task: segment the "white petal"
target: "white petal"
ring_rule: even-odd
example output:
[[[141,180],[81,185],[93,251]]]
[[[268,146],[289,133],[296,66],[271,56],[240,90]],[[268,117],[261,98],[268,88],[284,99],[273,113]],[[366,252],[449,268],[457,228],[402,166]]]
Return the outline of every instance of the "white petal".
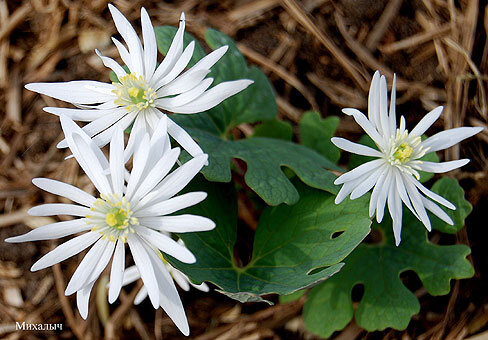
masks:
[[[204,79],[206,75],[211,71],[209,70],[197,70],[192,72],[188,71],[179,76],[164,86],[157,92],[158,98],[169,96],[176,95],[183,93],[192,89],[199,85]]]
[[[385,163],[386,162],[382,159],[375,159],[377,160],[370,161],[361,165],[346,173],[338,177],[333,183],[337,185],[353,180],[366,173],[372,171],[376,169]]]
[[[392,218],[393,224],[393,229],[396,247],[400,244],[401,239],[402,219],[402,203],[401,199],[399,195],[396,191],[396,186],[394,182],[390,186],[390,190],[388,196],[388,209]],[[396,181],[395,176],[391,181]]]
[[[212,52],[197,62],[189,71],[191,70],[202,69],[209,69],[226,53],[228,49],[228,45],[225,45]]]
[[[79,290],[88,283],[96,280],[108,263],[112,255],[115,243],[101,237],[88,252],[78,266],[70,280],[65,291],[65,295],[68,296]]]
[[[108,295],[108,301],[112,304],[116,300],[119,295],[122,286],[124,270],[125,262],[125,244],[122,240],[118,240],[116,245],[113,259],[111,267],[110,279],[110,283]]]
[[[132,122],[138,113],[134,111],[126,115],[122,118],[115,124],[109,127],[97,135],[93,137],[93,143],[100,148],[106,145],[111,139],[118,125],[123,130],[129,127]]]
[[[165,311],[182,333],[187,336],[189,335],[189,329],[188,322],[186,318],[185,311],[180,299],[178,292],[168,271],[163,263],[154,252],[150,253],[148,252],[156,273],[158,280],[160,295],[160,305]]]
[[[465,139],[475,135],[484,129],[481,127],[461,127],[448,130],[442,131],[426,139],[422,144],[425,148],[430,148],[429,151],[430,152],[441,150],[448,148],[456,144]]]
[[[339,204],[341,202],[361,183],[369,176],[371,172],[367,172],[356,178],[354,179],[343,184],[343,185],[336,197],[335,202],[335,204]]]
[[[45,107],[42,109],[46,112],[57,115],[57,116],[64,115],[76,121],[89,122],[93,121],[104,116],[113,111],[113,109],[107,109],[103,110],[99,109],[79,109],[67,108],[49,107]]]
[[[346,139],[337,137],[331,138],[331,142],[339,148],[348,152],[354,153],[360,155],[376,157],[383,157],[383,154],[377,150],[367,146],[352,142]]]
[[[451,225],[455,224],[448,214],[437,205],[428,199],[424,197],[421,197],[424,205],[426,209],[427,209],[442,220],[450,225]]]
[[[183,41],[185,26],[185,19],[183,13],[180,19],[179,27],[171,44],[167,54],[161,63],[157,68],[151,79],[152,84],[156,83],[159,79],[167,75],[167,74],[173,67],[182,54],[183,48]]]
[[[390,105],[389,114],[389,118],[390,132],[393,133],[396,131],[396,74],[394,74],[393,79],[391,94]]]
[[[137,115],[133,125],[131,131],[127,145],[127,146],[124,152],[124,163],[127,163],[134,151],[134,148],[139,145],[146,132],[146,128],[143,115]]]
[[[140,224],[162,231],[175,233],[192,232],[206,231],[211,230],[215,228],[215,224],[213,221],[206,217],[188,214],[181,215],[173,216],[151,217],[143,217],[139,219]]]
[[[143,243],[144,241],[138,235],[134,234],[130,234],[128,239],[128,243],[136,265],[146,288],[148,289],[148,294],[151,302],[154,308],[157,309],[159,305],[159,291],[157,279],[156,279],[153,267],[150,261],[150,258],[147,252]]]
[[[169,237],[161,233],[141,225],[137,227],[136,232],[146,240],[150,244],[156,247],[165,253],[170,255],[175,258],[184,263],[195,263],[196,259],[194,255],[186,247],[179,244],[175,241]]]
[[[379,193],[378,198],[376,204],[376,217],[378,224],[382,221],[384,214],[384,210],[387,199],[387,197],[391,187],[395,185],[394,181],[393,172],[391,168],[387,170],[387,172],[382,189]]]
[[[203,154],[203,150],[199,146],[187,132],[168,117],[168,124],[167,126],[168,132],[175,141],[192,156],[195,157],[199,155]]]
[[[418,182],[412,178],[411,175],[404,175],[404,182],[410,199],[415,210],[420,218],[420,220],[429,231],[431,231],[431,224],[426,211],[420,194],[417,189],[413,183],[414,182]]]
[[[147,287],[143,286],[136,295],[135,299],[134,300],[134,305],[139,305],[148,295]]]
[[[214,107],[222,102],[222,101],[243,90],[253,83],[253,80],[243,79],[241,80],[229,81],[218,84],[202,94],[200,97],[187,104],[171,109],[171,112],[178,113],[188,114],[202,112]]]
[[[115,130],[111,140],[110,147],[110,166],[111,180],[114,193],[122,197],[124,186],[124,174],[125,170],[124,161],[124,137],[122,128],[119,125]]]
[[[91,229],[91,226],[86,223],[85,219],[74,219],[76,220],[65,221],[48,224],[37,228],[32,230],[25,234],[5,239],[5,242],[14,243],[32,241],[46,240],[60,238],[73,234]]]
[[[359,110],[346,108],[341,111],[348,115],[352,115],[357,123],[361,126],[364,131],[371,137],[376,144],[378,146],[382,149],[386,148],[384,144],[383,138],[372,124]]]
[[[159,79],[155,82],[155,86],[159,96],[159,91],[161,87],[169,83],[177,77],[186,67],[190,61],[194,51],[195,44],[194,40],[187,45],[183,52],[174,65],[170,70],[163,78]]]
[[[379,130],[382,135],[387,136],[391,135],[391,132],[389,131],[388,110],[387,98],[388,98],[386,78],[383,74],[380,79],[380,90],[379,95],[380,99],[379,104],[379,113],[381,128]]]
[[[146,134],[143,138],[138,148],[135,150],[133,163],[133,167],[127,186],[126,192],[125,194],[128,200],[130,201],[137,188],[146,165],[149,154],[149,148],[145,147],[149,144],[149,135]]]
[[[85,321],[87,317],[89,309],[89,300],[91,291],[95,282],[96,281],[93,281],[82,289],[78,291],[76,296],[77,304],[78,309],[81,316]]]
[[[191,159],[174,171],[161,182],[151,194],[144,198],[138,208],[150,204],[157,203],[172,197],[184,188],[198,173],[206,162],[207,162],[208,156],[204,154]]]
[[[110,127],[114,124],[119,121],[128,114],[127,110],[124,108],[119,108],[112,110],[112,112],[84,126],[82,129],[87,135],[91,137]]]
[[[150,79],[155,70],[157,61],[157,47],[155,33],[149,16],[145,8],[143,6],[141,9],[141,22],[144,45],[143,53],[144,59],[145,78]]]
[[[119,65],[116,61],[111,58],[102,55],[98,50],[99,49],[95,49],[96,54],[100,57],[104,65],[109,68],[116,74],[119,79],[127,74],[127,73],[123,68],[123,67]]]
[[[74,186],[58,181],[50,179],[42,178],[32,178],[32,183],[39,188],[55,195],[58,195],[69,199],[74,202],[87,206],[91,206],[97,200],[93,196]]]
[[[377,204],[380,193],[384,190],[383,187],[385,183],[385,179],[390,169],[390,167],[385,167],[380,175],[374,188],[371,195],[369,207],[369,216],[371,217],[373,216],[375,211],[376,211]]]
[[[190,192],[153,205],[148,204],[148,206],[134,212],[134,217],[160,216],[170,214],[177,211],[194,205],[199,203],[205,199],[207,195],[205,192]]]
[[[48,253],[42,257],[31,267],[31,271],[35,271],[46,268],[62,261],[82,251],[91,245],[98,240],[101,236],[98,232],[89,232],[84,234],[70,240],[58,246],[53,250]]]
[[[96,104],[105,102],[115,99],[115,94],[111,91],[115,89],[115,85],[95,81],[72,81],[68,82],[46,83],[32,83],[25,85],[25,88],[32,91],[49,96],[53,98],[72,103],[81,104]]]
[[[401,171],[394,171],[396,184],[397,193],[398,193],[402,201],[407,207],[414,215],[416,217],[420,220],[420,218],[417,214],[411,203],[406,190],[405,185],[403,182],[403,177],[400,172]]]
[[[379,97],[380,87],[379,83],[380,79],[380,72],[376,71],[373,76],[370,86],[368,97],[368,119],[373,128],[379,130],[380,125],[379,110]],[[348,114],[348,113],[343,110],[344,113]],[[351,110],[350,108],[345,110]]]
[[[123,273],[122,286],[124,286],[134,282],[140,278],[141,278],[141,276],[138,269],[137,270],[137,266],[134,265],[125,269]]]
[[[191,285],[195,288],[203,292],[209,292],[209,290],[210,290],[208,285],[204,282],[200,283],[202,284],[197,285],[193,283],[190,281],[189,280],[190,285]]]
[[[174,107],[178,107],[189,103],[201,95],[209,88],[213,81],[213,78],[207,78],[202,81],[196,86],[190,90],[173,97],[161,98],[156,100],[155,103],[156,106],[164,110],[171,111]]]
[[[43,204],[32,208],[28,210],[28,214],[35,216],[43,216],[64,215],[78,216],[82,217],[87,215],[90,213],[90,209],[86,207],[72,204],[56,203],[52,203],[48,204]]]
[[[367,178],[358,185],[351,193],[350,199],[353,200],[362,196],[363,195],[376,185],[378,179],[386,165],[383,165],[378,168],[370,173]]]
[[[175,269],[171,270],[171,269],[167,267],[170,265],[166,265],[167,268],[175,282],[179,285],[178,286],[185,291],[189,291],[190,287],[189,283],[187,278],[183,276],[183,274]]]
[[[116,47],[123,62],[129,69],[129,70],[133,70],[134,68],[132,64],[131,57],[125,46],[119,41],[116,39],[112,37],[112,41],[113,41]]]
[[[420,164],[417,166],[421,169],[420,170],[433,173],[443,173],[456,169],[465,165],[471,161],[468,159],[464,159],[460,160],[457,160],[437,163],[433,162],[424,161]]]
[[[122,14],[117,8],[110,4],[108,6],[113,18],[116,27],[118,31],[127,44],[130,54],[131,59],[132,67],[131,71],[139,75],[144,75],[142,49],[141,43],[135,31],[129,22]]]
[[[151,170],[137,187],[131,201],[137,201],[148,193],[168,174],[171,169],[175,164],[180,154],[180,148],[175,148],[165,154],[151,169]]]
[[[421,120],[410,133],[412,135],[420,136],[425,133],[430,126],[439,118],[443,110],[443,106],[439,106],[434,109],[427,114]]]
[[[418,181],[412,178],[409,178],[410,182],[414,184],[420,191],[433,200],[443,205],[452,210],[455,210],[456,208],[453,204],[441,196],[435,193],[428,189],[422,184]]]

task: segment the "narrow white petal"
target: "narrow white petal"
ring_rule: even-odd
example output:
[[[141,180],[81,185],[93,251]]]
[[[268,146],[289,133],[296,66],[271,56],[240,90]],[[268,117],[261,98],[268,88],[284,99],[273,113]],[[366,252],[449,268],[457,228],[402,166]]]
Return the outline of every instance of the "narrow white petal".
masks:
[[[168,271],[169,271],[171,275],[174,280],[178,285],[182,289],[185,291],[189,291],[190,287],[188,280],[183,274],[175,269],[170,270],[170,268],[168,268],[169,265],[167,265]]]
[[[85,219],[74,219],[76,220],[65,221],[48,224],[37,228],[32,230],[25,234],[5,239],[5,242],[13,243],[44,240],[55,239],[64,237],[73,234],[91,229],[91,227],[86,223]]]
[[[194,51],[195,43],[194,41],[191,41],[185,49],[174,65],[165,76],[155,82],[155,87],[158,91],[158,96],[160,88],[174,80],[187,66],[190,61]]]
[[[130,54],[131,59],[132,67],[131,71],[139,75],[144,75],[142,49],[141,43],[135,31],[129,22],[122,14],[117,8],[110,4],[108,5],[109,9],[111,13],[116,27],[118,31],[127,44]]]
[[[380,79],[380,87],[379,98],[380,96],[379,105],[379,115],[380,119],[381,129],[379,130],[382,135],[387,136],[391,135],[391,132],[389,131],[388,110],[387,98],[388,98],[386,78],[383,74]]]
[[[385,147],[384,143],[383,138],[369,120],[359,110],[347,108],[342,110],[342,112],[348,115],[352,115],[357,123],[361,126],[364,131],[368,134],[379,147],[383,149]]]
[[[203,58],[194,65],[190,70],[201,69],[209,69],[226,53],[228,49],[228,45],[225,45],[212,52]]]
[[[369,215],[371,218],[376,210],[376,208],[377,204],[380,193],[384,190],[383,188],[385,181],[385,179],[387,175],[390,168],[391,167],[385,167],[379,177],[377,181],[377,183],[373,189],[370,200],[369,209]]]
[[[149,148],[145,147],[149,144],[149,135],[146,134],[143,138],[138,148],[135,150],[133,163],[133,167],[127,186],[126,192],[125,194],[128,200],[130,201],[138,186],[147,162],[149,154]]]
[[[57,115],[57,116],[64,115],[76,121],[89,122],[93,121],[102,117],[112,112],[114,109],[79,109],[67,108],[49,107],[45,107],[42,109],[46,112]]]
[[[376,157],[383,157],[383,154],[377,150],[367,146],[352,142],[346,139],[337,137],[331,138],[331,142],[339,148],[348,152],[354,153],[360,155]]]
[[[144,45],[143,53],[144,59],[145,78],[150,79],[154,72],[156,67],[157,59],[157,54],[158,54],[155,34],[154,29],[149,16],[145,8],[143,6],[141,9],[141,22]]]
[[[355,179],[361,176],[365,173],[369,172],[376,169],[385,163],[386,162],[382,159],[375,159],[377,160],[370,161],[361,165],[346,173],[338,177],[334,182],[334,184],[338,185]]]
[[[394,181],[393,172],[391,168],[387,170],[387,173],[384,182],[383,187],[378,196],[378,198],[376,204],[376,217],[378,224],[382,221],[384,214],[384,210],[387,199],[388,194],[390,191],[391,186],[394,186],[393,179]]]
[[[157,309],[159,305],[159,291],[158,284],[150,258],[147,252],[142,239],[138,235],[134,234],[130,234],[128,240],[129,247],[133,256],[134,260],[145,286],[148,290],[148,294],[151,302],[154,308]]]
[[[423,184],[416,180],[412,178],[409,178],[410,182],[416,186],[420,191],[433,200],[443,205],[452,210],[456,209],[455,205],[450,202],[441,196],[437,194],[426,188]]]
[[[80,290],[77,291],[76,299],[77,301],[77,307],[80,314],[83,319],[86,320],[88,315],[89,307],[89,300],[91,291],[95,282],[96,281],[94,281],[84,287]]]
[[[379,90],[380,72],[376,71],[373,76],[370,86],[368,97],[368,119],[373,128],[378,129],[380,125],[379,114]],[[343,111],[344,113],[349,114]],[[351,109],[346,109],[349,110]]]
[[[32,208],[28,210],[28,214],[34,216],[42,216],[65,215],[78,216],[82,217],[87,215],[90,213],[90,209],[86,207],[72,204],[56,203],[51,203],[47,204],[43,204]]]
[[[170,255],[175,258],[184,263],[195,263],[196,259],[189,249],[179,244],[168,236],[164,234],[151,229],[141,225],[137,227],[136,232],[142,237],[150,244],[156,247],[165,253]]]
[[[39,188],[50,193],[67,198],[74,202],[87,206],[91,206],[96,200],[96,198],[82,190],[74,186],[58,181],[50,179],[42,178],[32,178],[32,183]]]
[[[192,101],[197,98],[201,95],[209,88],[213,81],[213,78],[207,78],[202,81],[196,86],[190,90],[173,97],[163,98],[157,99],[155,102],[156,106],[160,108],[165,110],[170,111],[175,107],[182,106]]]
[[[400,134],[403,134],[405,132],[406,126],[405,120],[404,116],[401,116],[400,119],[400,125],[399,130]]]
[[[448,214],[437,205],[428,199],[424,197],[421,197],[424,205],[427,210],[431,211],[431,212],[442,220],[450,225],[451,225],[455,224]]]
[[[135,299],[134,300],[134,304],[137,305],[139,305],[148,295],[147,287],[143,286],[136,295]]]
[[[172,216],[150,217],[143,217],[139,219],[140,224],[162,231],[175,233],[209,231],[215,228],[215,223],[211,219],[201,216],[186,214],[182,215]]]
[[[424,161],[420,164],[417,166],[421,169],[420,170],[433,173],[443,173],[456,169],[465,165],[471,161],[468,159],[464,159],[460,160],[457,160],[437,163],[433,162]]]
[[[98,50],[99,49],[95,49],[96,54],[100,57],[104,65],[112,70],[116,75],[119,79],[127,74],[127,73],[123,68],[123,67],[119,65],[116,61],[111,58],[102,55]]]
[[[113,41],[118,51],[123,63],[132,71],[134,68],[132,64],[131,57],[125,46],[119,41],[116,39],[112,37],[112,41]]]
[[[124,270],[123,275],[122,285],[124,286],[136,281],[137,280],[140,278],[141,278],[141,276],[138,269],[137,270],[137,266],[134,265]]]
[[[108,295],[108,300],[111,305],[116,299],[119,295],[122,286],[123,278],[125,263],[125,244],[122,240],[118,240],[116,245],[113,259],[111,267],[110,280],[109,290]]]
[[[111,139],[118,125],[119,126],[123,131],[128,128],[138,113],[134,111],[126,115],[122,118],[116,123],[106,129],[97,135],[93,137],[93,143],[100,148],[106,145]]]
[[[344,183],[336,197],[335,202],[337,204],[338,204],[344,200],[355,188],[367,178],[368,178],[371,172],[367,172],[352,180],[345,183]]]
[[[94,81],[71,81],[69,82],[45,83],[32,83],[25,85],[26,89],[64,101],[77,104],[97,104],[109,101],[115,99],[115,94],[111,91],[115,89],[115,85]]]
[[[411,134],[416,136],[420,136],[425,133],[430,126],[439,118],[443,110],[443,106],[438,106],[427,114],[421,120],[410,133]]]
[[[132,155],[136,146],[138,146],[144,136],[146,132],[146,128],[143,115],[137,115],[132,128],[126,148],[124,152],[124,164],[128,161]]]
[[[391,94],[390,102],[389,117],[390,132],[393,133],[396,131],[396,74],[394,74],[393,79]]]
[[[402,203],[401,199],[399,195],[396,191],[395,183],[390,184],[390,190],[388,196],[388,209],[392,218],[393,224],[393,229],[396,247],[400,244],[401,239],[402,219]],[[394,177],[392,180],[393,181],[397,180]]]
[[[412,178],[411,179],[411,175],[404,175],[404,182],[410,199],[415,210],[420,218],[420,220],[429,231],[431,230],[431,224],[426,211],[420,194],[417,189],[413,183],[414,182],[418,182]]]
[[[168,123],[167,127],[169,135],[184,149],[192,156],[195,157],[199,155],[203,154],[203,150],[199,146],[187,132],[168,117]]]
[[[210,289],[208,285],[204,282],[198,285],[193,283],[190,281],[189,280],[190,285],[191,285],[195,288],[203,292],[209,292]]]
[[[458,143],[463,140],[475,135],[483,130],[483,127],[461,127],[448,130],[442,131],[428,138],[421,143],[426,149],[428,146],[430,152],[441,150],[448,148]]]
[[[149,256],[154,267],[158,280],[160,295],[160,305],[175,324],[184,335],[188,336],[190,331],[184,308],[181,302],[178,292],[170,275],[167,269],[163,263],[155,253],[148,250]]]
[[[420,220],[420,219],[412,205],[407,193],[405,186],[403,182],[403,177],[400,172],[401,171],[394,171],[396,183],[396,188],[398,193],[400,197],[403,202],[407,207],[414,215],[414,216]]]
[[[122,197],[124,186],[124,174],[125,170],[124,161],[124,137],[122,128],[118,126],[115,131],[112,137],[110,145],[110,166],[111,180],[114,193]]]
[[[153,205],[149,205],[140,210],[135,211],[134,214],[135,217],[160,216],[170,214],[177,211],[194,205],[199,203],[205,199],[207,195],[205,192],[190,192]]]
[[[113,245],[115,244],[107,239],[100,238],[88,252],[78,266],[70,280],[65,291],[65,295],[68,296],[79,290],[88,283],[97,279],[101,271],[97,270],[95,273],[95,269],[97,269],[99,263],[105,265],[101,268],[102,272],[110,258],[105,255],[105,250],[108,249],[113,251]],[[92,277],[92,273],[97,274],[99,274]]]
[[[35,271],[46,268],[62,261],[82,251],[97,241],[101,236],[98,232],[89,232],[84,234],[70,240],[58,246],[53,250],[48,253],[42,257],[31,267],[31,271]]]
[[[253,83],[253,80],[243,79],[241,80],[229,81],[221,83],[211,88],[205,92],[199,97],[187,104],[172,109],[170,112],[187,114],[196,113],[205,111],[221,103],[222,101],[243,90]]]
[[[187,71],[159,89],[157,93],[158,98],[169,96],[176,95],[183,93],[192,89],[199,85],[204,79],[206,75],[211,71],[209,70],[197,70],[191,72]]]
[[[183,41],[185,26],[185,19],[183,13],[180,19],[179,27],[171,44],[167,54],[161,63],[157,68],[151,79],[151,83],[153,84],[163,77],[167,75],[169,71],[173,68],[175,64],[180,57],[182,53],[183,49]]]
[[[362,196],[363,195],[376,185],[378,179],[381,174],[386,166],[387,165],[383,165],[378,168],[370,173],[367,178],[358,185],[351,193],[350,199],[353,200]]]

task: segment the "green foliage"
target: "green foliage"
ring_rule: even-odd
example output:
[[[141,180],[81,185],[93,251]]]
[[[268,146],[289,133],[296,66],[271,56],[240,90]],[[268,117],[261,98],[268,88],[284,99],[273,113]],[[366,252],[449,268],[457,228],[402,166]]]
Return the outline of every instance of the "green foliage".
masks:
[[[180,234],[185,243],[198,259],[197,263],[190,265],[181,263],[171,258],[168,260],[185,273],[196,282],[207,281],[214,283],[225,294],[240,301],[263,301],[261,295],[273,293],[289,294],[328,278],[342,267],[341,261],[354,249],[369,232],[370,220],[367,215],[367,199],[360,199],[336,205],[332,194],[322,191],[311,189],[301,184],[297,184],[301,197],[300,201],[293,206],[283,205],[276,207],[267,207],[262,213],[255,236],[252,257],[248,265],[239,268],[233,261],[234,247],[236,240],[237,210],[236,195],[232,185],[212,183],[200,180],[194,182],[189,189],[206,191],[210,194],[205,201],[184,212],[207,216],[216,222],[216,228],[208,232]]]
[[[381,225],[373,225],[384,237],[383,243],[374,245],[362,244],[347,257],[345,267],[337,274],[311,291],[304,309],[304,317],[307,328],[313,332],[325,337],[329,336],[335,331],[343,329],[351,320],[354,314],[358,325],[369,331],[382,330],[388,327],[401,330],[406,328],[412,315],[419,313],[420,305],[414,294],[404,286],[399,275],[408,270],[414,270],[428,292],[433,295],[446,295],[450,290],[450,279],[470,278],[475,272],[466,257],[471,250],[464,245],[439,246],[428,241],[427,232],[420,221],[404,209],[405,215],[403,220],[402,241],[399,247],[395,246],[390,219],[388,215]],[[452,201],[463,207],[456,218],[456,223],[463,223],[464,219],[469,212],[462,190],[452,190],[456,184],[449,180],[444,179],[437,182],[435,186],[437,192],[448,192]],[[355,312],[351,298],[352,288],[359,284],[364,285],[364,294]],[[458,224],[455,228],[460,229],[463,224]]]
[[[220,32],[209,29],[204,36],[208,45],[214,49],[227,44],[229,49],[221,60],[215,64],[209,76],[214,77],[214,83],[244,78],[253,79],[254,83],[246,90],[226,100],[215,108],[203,113],[188,115],[174,115],[170,117],[187,130],[209,156],[209,166],[205,167],[202,172],[209,181],[226,182],[231,181],[231,159],[237,158],[247,162],[246,184],[270,205],[277,205],[282,203],[295,204],[299,198],[298,192],[282,171],[282,167],[287,167],[297,174],[300,179],[308,185],[334,193],[338,190],[332,183],[335,176],[323,168],[341,170],[333,162],[306,147],[279,139],[256,137],[236,141],[230,140],[229,130],[241,123],[250,123],[262,120],[273,120],[277,111],[275,97],[268,80],[258,68],[247,66],[244,58],[230,38]],[[163,54],[167,51],[176,29],[168,27],[156,27],[158,45]],[[187,45],[192,38],[188,33],[184,38]],[[202,56],[199,51],[193,63]],[[201,46],[195,50],[200,51]]]
[[[265,121],[259,125],[255,126],[253,136],[256,137],[267,137],[286,140],[287,141],[291,141],[293,136],[293,130],[291,125],[289,122],[276,120],[268,120],[270,121]]]
[[[365,156],[355,154],[351,154],[349,165],[349,168],[352,169],[366,162],[376,159],[375,157]],[[367,135],[363,135],[357,143],[368,146],[378,150],[377,146],[371,138]],[[420,159],[424,161],[439,162],[439,158],[435,152],[432,152],[425,155]],[[422,171],[418,171],[420,176],[420,182],[424,183],[431,179],[435,175],[432,173]],[[422,136],[422,141],[427,137]]]
[[[339,124],[339,117],[334,116],[322,119],[319,113],[314,111],[309,111],[304,114],[299,123],[301,140],[302,144],[318,152],[334,163],[338,161],[340,157],[340,151],[331,141],[332,138]]]

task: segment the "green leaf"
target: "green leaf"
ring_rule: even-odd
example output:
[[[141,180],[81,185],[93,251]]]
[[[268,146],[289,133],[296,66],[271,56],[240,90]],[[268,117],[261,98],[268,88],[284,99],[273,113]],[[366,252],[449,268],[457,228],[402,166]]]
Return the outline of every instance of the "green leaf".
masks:
[[[184,212],[207,216],[216,222],[216,229],[207,232],[180,234],[185,243],[198,259],[196,263],[190,265],[179,262],[172,258],[167,259],[196,282],[208,281],[214,283],[225,294],[240,301],[263,301],[262,295],[273,293],[282,294],[289,294],[324,280],[338,271],[343,266],[340,262],[355,248],[368,233],[371,221],[368,217],[367,199],[360,199],[336,205],[332,194],[323,191],[315,190],[299,184],[301,200],[293,206],[283,205],[276,207],[267,207],[262,213],[256,233],[251,260],[245,267],[238,267],[233,260],[234,245],[236,241],[237,211],[236,195],[232,185],[196,181],[190,189],[202,190],[208,192],[208,199]]]
[[[408,270],[414,270],[430,295],[444,295],[450,292],[450,280],[468,278],[474,275],[474,269],[466,258],[470,253],[469,247],[462,245],[439,246],[428,241],[427,232],[421,222],[404,209],[405,216],[403,222],[402,241],[399,247],[395,246],[390,217],[386,215],[382,225],[374,225],[384,236],[383,243],[374,245],[362,244],[347,257],[345,266],[338,274],[311,290],[306,303],[303,314],[306,326],[311,331],[328,338],[333,332],[344,328],[351,320],[354,312],[356,323],[368,331],[382,330],[389,327],[399,330],[406,328],[412,316],[420,311],[420,305],[414,294],[404,286],[399,275]],[[364,285],[364,293],[355,312],[351,298],[352,288],[359,284]],[[452,182],[438,181],[437,189],[452,190]],[[469,210],[463,209],[461,220],[465,218]]]
[[[432,187],[432,191],[440,195],[445,198],[456,206],[456,210],[450,210],[441,205],[439,205],[452,219],[455,225],[450,225],[441,220],[433,214],[430,214],[430,218],[433,228],[446,233],[454,234],[461,229],[464,225],[465,218],[472,212],[472,205],[464,198],[464,191],[455,178],[451,178],[445,177],[438,180]]]
[[[201,171],[209,181],[226,182],[231,181],[231,170],[230,165],[233,158],[241,159],[248,165],[244,178],[248,186],[258,194],[268,205],[277,205],[282,203],[295,204],[299,198],[297,190],[283,172],[282,167],[286,167],[292,170],[306,184],[312,187],[328,191],[332,193],[337,193],[338,187],[332,183],[337,177],[323,168],[341,170],[338,166],[312,150],[297,144],[277,139],[260,137],[255,137],[234,141],[223,140],[216,136],[201,130],[185,127],[187,130],[209,156],[209,164]]]
[[[177,31],[177,28],[172,26],[159,26],[154,28],[155,32],[157,45],[159,50],[161,54],[166,55],[168,51],[172,41]],[[195,41],[195,46],[193,54],[191,59],[189,63],[189,67],[192,66],[206,55],[205,51],[195,38],[190,34],[185,32],[183,39],[185,49],[191,41]]]
[[[349,168],[352,169],[362,164],[372,160],[377,159],[375,157],[365,156],[355,154],[351,154],[349,164]],[[363,135],[357,143],[368,146],[378,151],[378,148],[372,139],[367,135]],[[420,158],[420,160],[434,162],[439,162],[439,158],[435,152],[432,152],[427,154]],[[432,173],[422,171],[418,171],[420,176],[420,182],[424,183],[431,179],[435,175]],[[427,138],[424,136],[422,136],[422,140],[425,140]]]
[[[319,112],[309,111],[304,114],[299,123],[300,133],[302,144],[318,152],[336,164],[340,157],[340,151],[330,140],[334,135],[339,123],[339,117],[334,116],[322,119]]]
[[[286,295],[281,295],[279,298],[279,302],[282,303],[286,303],[291,302],[297,300],[303,296],[307,291],[306,289],[302,289],[304,290],[299,290],[293,293]]]
[[[291,141],[293,136],[293,130],[291,125],[289,122],[276,120],[268,120],[254,127],[254,131],[253,136],[256,137],[267,137],[285,140],[287,141]]]

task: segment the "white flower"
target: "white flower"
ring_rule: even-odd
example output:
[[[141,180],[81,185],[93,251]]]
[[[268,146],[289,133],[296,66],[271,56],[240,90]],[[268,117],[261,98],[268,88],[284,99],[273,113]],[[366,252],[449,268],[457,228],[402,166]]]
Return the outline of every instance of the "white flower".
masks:
[[[95,282],[113,256],[110,276],[109,303],[115,301],[121,289],[125,264],[125,242],[128,245],[154,308],[161,306],[184,334],[190,333],[182,304],[170,274],[154,251],[158,249],[185,263],[193,263],[197,260],[188,249],[166,235],[170,232],[188,232],[212,230],[216,224],[207,218],[188,214],[172,216],[166,216],[205,200],[206,192],[191,192],[174,197],[200,171],[207,159],[206,153],[196,157],[170,173],[180,153],[180,148],[171,149],[167,135],[167,118],[162,116],[151,138],[146,134],[134,153],[132,171],[126,174],[123,158],[124,143],[123,131],[119,125],[111,139],[110,162],[88,136],[70,119],[62,115],[61,122],[70,150],[100,194],[97,198],[69,184],[45,178],[35,178],[32,183],[45,191],[68,198],[78,204],[67,204],[61,203],[45,204],[32,208],[29,213],[36,216],[69,215],[81,218],[42,226],[23,235],[9,238],[6,242],[20,242],[60,238],[81,232],[86,232],[60,245],[37,261],[30,270],[35,271],[54,265],[76,254],[93,245],[79,265],[67,286],[65,294],[70,295],[76,292],[78,308],[83,318],[87,317],[89,295]],[[127,186],[124,178],[127,174]]]
[[[378,223],[382,221],[386,202],[393,221],[393,228],[396,244],[400,244],[402,223],[402,201],[425,226],[430,232],[431,226],[426,209],[447,223],[453,224],[451,218],[436,204],[432,200],[454,210],[455,206],[444,198],[426,188],[420,183],[418,170],[434,173],[444,173],[465,165],[470,160],[466,159],[437,163],[419,160],[427,153],[445,149],[459,142],[480,132],[483,128],[475,127],[466,127],[456,128],[440,132],[422,142],[421,135],[440,117],[443,107],[437,107],[427,114],[410,133],[406,130],[404,116],[400,120],[400,127],[397,129],[395,108],[396,94],[394,77],[390,102],[390,108],[388,113],[386,78],[377,71],[373,77],[369,93],[368,106],[368,118],[358,110],[350,108],[342,109],[345,114],[353,116],[355,120],[374,141],[378,150],[362,145],[354,143],[342,138],[332,138],[332,142],[339,148],[356,154],[379,158],[368,162],[338,177],[334,183],[338,185],[343,184],[334,202],[339,203],[350,194],[350,199],[356,199],[364,194],[374,187],[370,200],[369,211],[370,216],[374,216],[375,210]]]
[[[64,114],[74,120],[89,122],[83,129],[100,148],[110,142],[117,121],[124,129],[134,123],[125,156],[126,161],[133,152],[136,136],[146,132],[152,135],[160,117],[165,114],[158,109],[173,113],[191,114],[205,111],[217,105],[225,99],[243,90],[254,81],[244,79],[221,83],[209,89],[214,79],[206,77],[211,67],[227,52],[227,46],[223,46],[203,58],[192,67],[182,74],[193,54],[195,43],[191,42],[183,51],[183,37],[185,26],[185,16],[181,15],[179,28],[163,61],[157,66],[157,49],[155,33],[146,9],[141,8],[141,18],[144,47],[128,20],[115,7],[109,4],[109,8],[118,31],[123,39],[127,43],[128,49],[116,39],[112,38],[123,62],[129,69],[129,74],[113,59],[103,56],[96,50],[105,65],[115,72],[120,82],[111,84],[94,81],[77,81],[54,83],[33,83],[25,85],[27,89],[74,104],[79,109],[49,107],[43,108],[47,112],[58,115]],[[168,133],[186,150],[193,156],[204,153],[187,132],[168,118]],[[57,147],[67,147],[66,140],[62,140]]]

